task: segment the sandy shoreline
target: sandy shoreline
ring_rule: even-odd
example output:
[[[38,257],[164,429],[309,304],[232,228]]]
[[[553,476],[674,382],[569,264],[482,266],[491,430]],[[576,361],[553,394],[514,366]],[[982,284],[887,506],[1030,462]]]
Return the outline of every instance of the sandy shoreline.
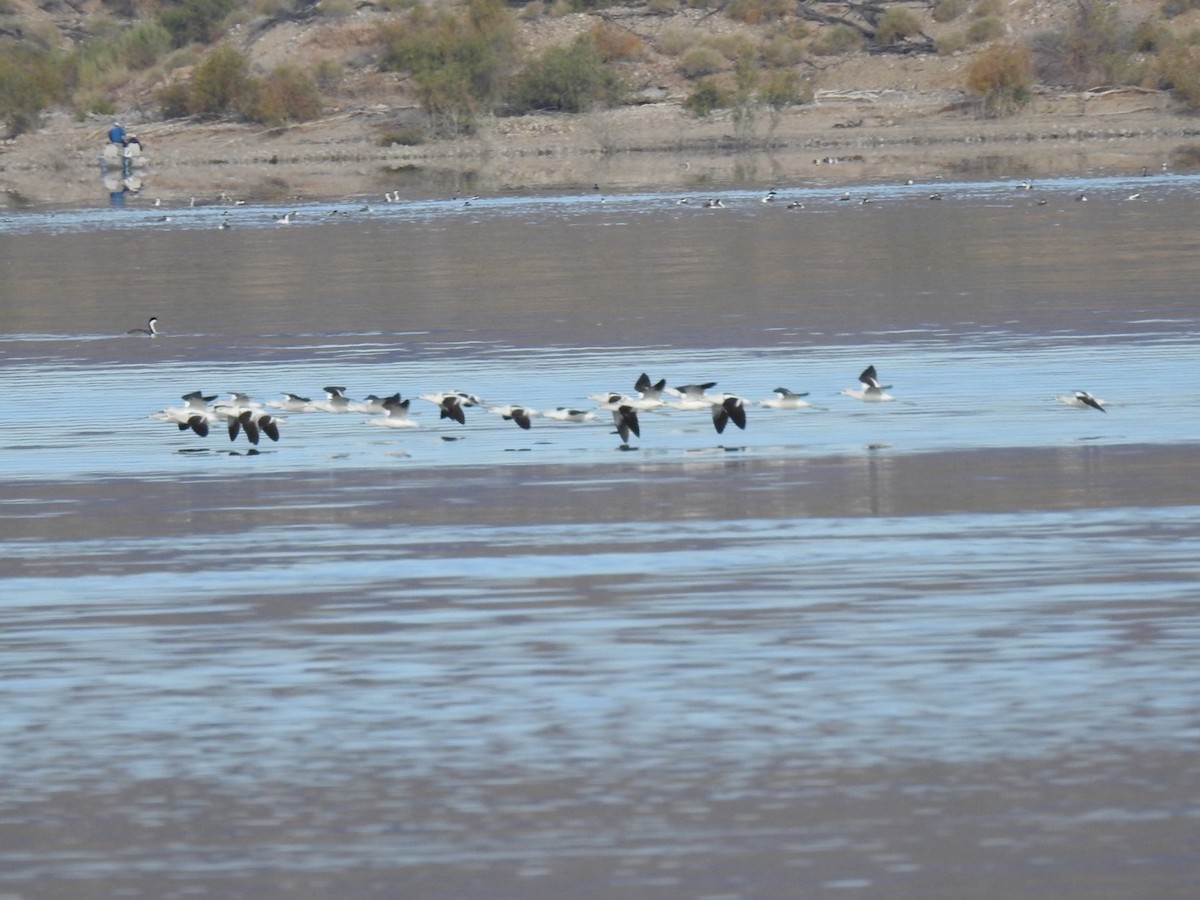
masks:
[[[614,192],[654,189],[693,191],[717,186],[862,183],[907,178],[916,180],[1140,174],[1141,169],[1189,171],[1200,151],[1200,120],[1174,111],[1165,93],[1137,91],[1041,96],[1019,116],[991,121],[975,116],[956,94],[914,95],[897,91],[865,91],[826,96],[775,118],[763,112],[739,127],[728,111],[698,120],[671,104],[646,105],[579,116],[533,116],[489,119],[471,138],[409,146],[382,144],[396,110],[375,106],[276,131],[235,124],[130,123],[147,148],[135,169],[136,196],[172,205],[224,196],[261,202],[379,197],[390,191],[414,198],[464,191],[485,193],[593,188]],[[108,120],[80,122],[60,114],[49,118],[42,129],[0,145],[0,186],[9,208],[87,204],[106,199],[120,171],[110,171],[106,185],[99,161]]]

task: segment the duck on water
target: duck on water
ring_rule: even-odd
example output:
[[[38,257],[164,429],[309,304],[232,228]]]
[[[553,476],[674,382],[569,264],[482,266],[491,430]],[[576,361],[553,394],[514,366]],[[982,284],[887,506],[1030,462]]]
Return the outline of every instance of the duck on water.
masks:
[[[155,336],[160,333],[157,326],[159,319],[155,316],[151,316],[148,320],[146,328],[134,328],[125,332],[130,335],[140,335]]]

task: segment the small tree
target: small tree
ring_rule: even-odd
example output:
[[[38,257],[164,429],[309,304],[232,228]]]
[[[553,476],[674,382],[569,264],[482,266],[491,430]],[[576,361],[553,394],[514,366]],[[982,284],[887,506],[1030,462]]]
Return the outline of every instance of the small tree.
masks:
[[[190,115],[206,118],[243,114],[255,100],[255,84],[250,75],[248,59],[231,45],[222,45],[212,50],[194,70],[189,88],[187,106]]]
[[[687,97],[683,103],[683,109],[699,117],[707,117],[716,109],[725,105],[726,101],[723,93],[714,79],[710,78],[703,78],[698,81],[692,94]]]
[[[464,8],[456,12],[433,12],[424,7],[415,7],[404,20],[379,26],[384,43],[383,69],[411,72],[422,107],[438,128],[455,133],[472,131],[479,115],[490,107],[501,95],[505,75],[515,48],[515,23],[502,0],[467,0]]]
[[[1111,0],[1074,0],[1071,21],[1064,38],[1063,61],[1068,77],[1073,85],[1080,88],[1089,87],[1098,82],[1111,79],[1113,70],[1121,60],[1121,35],[1116,6]]]
[[[1159,79],[1162,86],[1170,89],[1175,97],[1181,101],[1190,111],[1200,110],[1200,49],[1193,47],[1178,47],[1165,51],[1158,60]]]
[[[1032,65],[1029,53],[1024,47],[1015,45],[1000,45],[988,49],[977,55],[968,68],[966,84],[968,92],[979,98],[983,113],[988,116],[999,116],[1009,114],[1024,106],[1030,100],[1032,84]]]
[[[68,93],[64,62],[60,55],[55,52],[5,44],[0,57],[0,120],[6,124],[8,134],[17,135],[35,128],[39,122],[41,111],[52,103],[65,100]]]
[[[321,100],[314,81],[306,72],[295,66],[285,65],[277,68],[257,82],[257,88],[252,106],[246,112],[247,118],[273,127],[292,121],[305,121],[317,118],[321,110]]]
[[[518,113],[541,109],[576,113],[585,111],[597,103],[616,102],[622,89],[614,73],[603,65],[600,49],[593,35],[589,33],[580,36],[569,45],[549,48],[514,77],[509,92],[509,105],[512,111]]]

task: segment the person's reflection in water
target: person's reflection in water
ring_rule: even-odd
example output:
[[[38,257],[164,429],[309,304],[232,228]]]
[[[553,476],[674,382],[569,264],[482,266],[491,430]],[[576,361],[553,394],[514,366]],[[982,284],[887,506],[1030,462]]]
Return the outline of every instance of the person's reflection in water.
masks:
[[[105,189],[109,196],[110,207],[124,207],[127,193],[137,194],[142,189],[142,178],[135,176],[131,176],[122,178],[114,173],[104,175],[102,181]]]

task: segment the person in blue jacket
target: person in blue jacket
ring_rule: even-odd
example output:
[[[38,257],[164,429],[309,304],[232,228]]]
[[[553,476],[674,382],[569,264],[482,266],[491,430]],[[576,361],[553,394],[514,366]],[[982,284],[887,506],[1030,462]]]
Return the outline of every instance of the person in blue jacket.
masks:
[[[108,133],[108,136],[111,143],[121,145],[123,148],[126,144],[126,132],[119,122],[114,122]]]

